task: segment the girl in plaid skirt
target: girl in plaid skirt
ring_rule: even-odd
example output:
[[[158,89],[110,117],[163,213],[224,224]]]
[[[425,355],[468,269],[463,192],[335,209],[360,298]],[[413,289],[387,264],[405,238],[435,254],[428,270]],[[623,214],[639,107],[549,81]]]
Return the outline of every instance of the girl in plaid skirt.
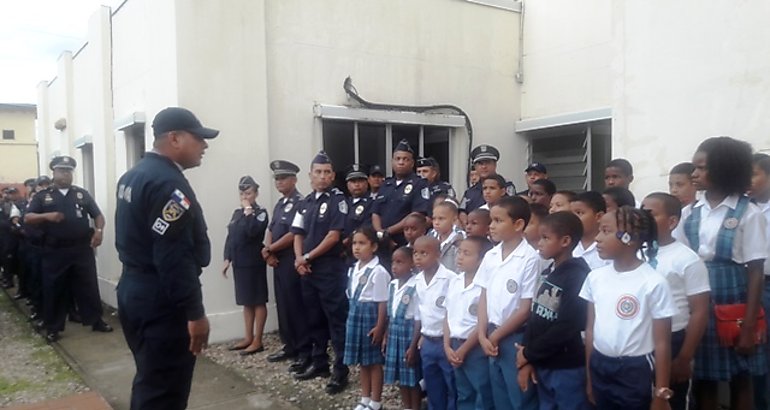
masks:
[[[414,326],[414,316],[417,306],[415,298],[415,283],[413,273],[413,263],[412,248],[402,247],[393,252],[392,263],[392,273],[395,278],[390,284],[388,307],[389,326],[385,349],[385,383],[395,385],[398,381],[404,409],[411,410],[421,409],[421,391],[419,384],[421,373],[418,361],[419,355],[413,343],[415,331]]]
[[[752,377],[767,373],[764,336],[757,333],[763,283],[763,264],[768,255],[765,227],[766,222],[759,209],[744,194],[751,184],[752,172],[752,148],[748,143],[727,137],[714,137],[702,142],[693,157],[694,171],[692,175],[693,182],[698,190],[705,190],[705,196],[692,206],[690,213],[678,227],[678,237],[701,257],[707,265],[711,290],[711,307],[705,334],[695,356],[694,376],[696,401],[699,409],[717,409],[719,405],[717,384],[721,381],[730,382],[730,409],[752,410]],[[745,314],[733,312],[730,316],[742,315],[739,334],[736,339],[720,338],[717,331],[716,309],[725,310],[727,305],[745,305]]]
[[[344,356],[344,365],[360,365],[361,399],[355,410],[380,409],[383,383],[383,370],[382,365],[384,361],[381,346],[387,328],[386,309],[390,276],[380,263],[378,258],[375,254],[377,250],[377,233],[370,227],[355,230],[351,238],[353,255],[357,261],[348,271],[349,284],[346,291],[349,301],[349,311],[346,326],[346,334]]]

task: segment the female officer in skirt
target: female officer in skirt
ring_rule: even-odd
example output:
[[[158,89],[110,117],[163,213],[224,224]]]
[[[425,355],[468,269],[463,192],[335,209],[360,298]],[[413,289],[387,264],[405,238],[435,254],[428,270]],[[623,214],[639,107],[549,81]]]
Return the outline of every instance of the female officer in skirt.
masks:
[[[241,355],[246,356],[264,351],[262,337],[267,315],[268,287],[266,277],[266,261],[260,256],[268,223],[267,211],[256,204],[259,186],[251,176],[243,176],[239,182],[241,207],[234,211],[228,227],[228,233],[225,245],[223,276],[227,279],[227,272],[232,264],[235,287],[236,304],[243,306],[245,333],[244,339],[230,348],[230,350],[239,350]]]

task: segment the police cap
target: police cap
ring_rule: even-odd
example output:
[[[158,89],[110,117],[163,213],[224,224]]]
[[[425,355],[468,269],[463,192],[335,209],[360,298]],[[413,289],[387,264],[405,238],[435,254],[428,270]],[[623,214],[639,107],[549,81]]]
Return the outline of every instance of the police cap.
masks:
[[[185,131],[204,139],[212,139],[219,135],[219,130],[203,127],[201,123],[195,115],[189,110],[179,107],[167,107],[159,112],[155,117],[152,124],[154,135],[157,137],[165,133],[173,131]]]
[[[301,170],[298,166],[291,162],[283,160],[275,160],[270,163],[270,168],[274,175],[274,177],[287,176],[295,176]]]
[[[367,179],[367,174],[364,169],[360,164],[352,164],[346,171],[346,176],[345,180],[348,181],[356,179]]]
[[[525,170],[525,172],[535,171],[543,174],[547,174],[547,170],[544,164],[537,162],[532,162]]]
[[[37,186],[46,185],[50,185],[51,183],[51,178],[46,175],[42,175],[37,178],[36,183]]]
[[[471,153],[472,162],[475,163],[484,160],[489,160],[498,161],[500,157],[499,151],[495,147],[486,144],[482,144],[474,148]]]
[[[332,163],[330,158],[326,153],[325,151],[321,150],[313,159],[311,165],[314,164],[330,164]]]
[[[72,170],[76,168],[77,164],[76,160],[74,158],[67,156],[56,156],[50,161],[49,166],[50,170],[61,169],[67,169]]]
[[[368,174],[369,176],[376,175],[384,176],[385,174],[380,165],[374,165],[370,166]]]
[[[253,187],[253,188],[257,189],[260,187],[258,183],[250,176],[246,175],[246,176],[241,177],[238,184],[239,190],[244,191],[248,189]]]
[[[434,158],[430,157],[426,158],[419,158],[416,163],[416,167],[418,168],[423,167],[429,167],[436,168],[438,167],[438,163]]]
[[[414,155],[414,151],[407,140],[406,139],[402,139],[397,145],[394,150],[394,152],[400,151],[404,152],[408,152]]]

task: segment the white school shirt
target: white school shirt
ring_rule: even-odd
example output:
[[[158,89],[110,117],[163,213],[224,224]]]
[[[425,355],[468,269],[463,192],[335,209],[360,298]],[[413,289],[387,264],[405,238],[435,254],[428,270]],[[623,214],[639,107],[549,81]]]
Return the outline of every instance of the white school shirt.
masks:
[[[430,283],[426,283],[424,272],[420,272],[416,277],[416,295],[418,302],[418,308],[414,319],[421,321],[422,328],[421,333],[426,336],[433,337],[438,337],[443,336],[443,324],[446,312],[445,303],[446,296],[450,281],[457,275],[439,263],[439,267]]]
[[[486,203],[482,205],[478,208],[480,209],[485,210],[490,210],[490,208],[489,204]]]
[[[750,203],[747,208],[737,227],[732,252],[732,260],[740,265],[754,260],[767,259],[768,253],[767,230],[767,222],[757,205]],[[733,209],[737,206],[739,195],[733,195],[725,198],[722,202],[712,209],[708,202],[705,198],[693,205],[693,209],[700,207],[701,217],[699,233],[699,247],[696,253],[705,261],[712,261],[715,255],[716,242],[717,234],[724,223],[728,209]],[[677,227],[675,238],[689,247],[690,243],[685,234],[684,227],[686,219],[684,211],[682,221]],[[692,213],[688,212],[687,217]]]
[[[469,286],[465,287],[465,273],[460,273],[450,282],[446,299],[446,315],[449,327],[450,338],[467,339],[475,329],[478,321],[477,313],[478,309],[478,304],[482,288],[472,281]]]
[[[602,259],[599,256],[596,241],[592,242],[588,248],[583,247],[582,241],[579,241],[576,247],[573,249],[572,256],[576,258],[582,257],[586,262],[591,269],[597,269],[606,265],[611,264],[611,261]]]
[[[389,295],[389,284],[391,279],[389,274],[382,265],[379,264],[379,259],[376,255],[371,261],[359,269],[359,263],[357,262],[353,265],[352,269],[349,269],[349,278],[347,292],[348,300],[353,297],[360,282],[365,279],[365,273],[367,269],[373,268],[366,283],[363,288],[358,300],[360,302],[387,302]]]
[[[758,203],[757,205],[760,211],[765,218],[766,222],[766,239],[768,240],[768,244],[770,247],[770,202],[766,202],[764,203]],[[765,260],[764,267],[764,273],[766,276],[770,276],[770,256]]]
[[[454,242],[459,234],[462,239],[465,239],[467,235],[466,235],[465,231],[456,226],[454,226],[452,231],[445,240],[440,243],[440,247],[441,251],[448,245]],[[427,235],[440,240],[440,235],[435,229],[431,229]]]
[[[710,291],[708,271],[704,263],[697,254],[681,242],[676,241],[670,244],[660,247],[656,256],[657,264],[655,268],[667,281],[670,287],[674,303],[678,312],[672,318],[672,332],[676,332],[687,328],[690,316],[690,309],[687,297]]]
[[[523,238],[521,242],[503,261],[502,256],[502,243],[498,244],[485,255],[473,281],[486,290],[487,312],[488,322],[500,327],[514,312],[519,307],[521,299],[533,299],[541,257]]]
[[[390,286],[394,287],[393,301],[390,312],[389,311],[391,319],[395,319],[402,300],[407,289],[416,287],[416,276],[411,276],[404,284],[403,286],[399,287],[399,280],[395,279],[390,282]],[[406,308],[405,313],[405,319],[414,319],[416,314],[417,307],[416,296],[415,293],[415,298],[411,299]]]
[[[672,317],[677,313],[667,281],[647,263],[642,263],[638,268],[628,272],[617,272],[613,264],[591,271],[584,283],[579,295],[583,299],[594,304],[595,316],[593,331],[593,347],[602,354],[610,357],[641,356],[651,353],[654,349],[653,332],[653,320]]]

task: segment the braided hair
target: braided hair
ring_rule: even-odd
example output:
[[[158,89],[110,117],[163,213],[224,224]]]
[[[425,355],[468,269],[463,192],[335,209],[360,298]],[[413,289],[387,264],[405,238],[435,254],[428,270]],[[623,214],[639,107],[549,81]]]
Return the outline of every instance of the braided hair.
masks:
[[[616,221],[618,229],[617,235],[619,240],[626,245],[632,241],[638,241],[640,250],[644,259],[654,267],[656,264],[656,258],[658,250],[657,235],[657,225],[650,211],[635,208],[631,206],[626,205],[618,208],[616,212]]]

